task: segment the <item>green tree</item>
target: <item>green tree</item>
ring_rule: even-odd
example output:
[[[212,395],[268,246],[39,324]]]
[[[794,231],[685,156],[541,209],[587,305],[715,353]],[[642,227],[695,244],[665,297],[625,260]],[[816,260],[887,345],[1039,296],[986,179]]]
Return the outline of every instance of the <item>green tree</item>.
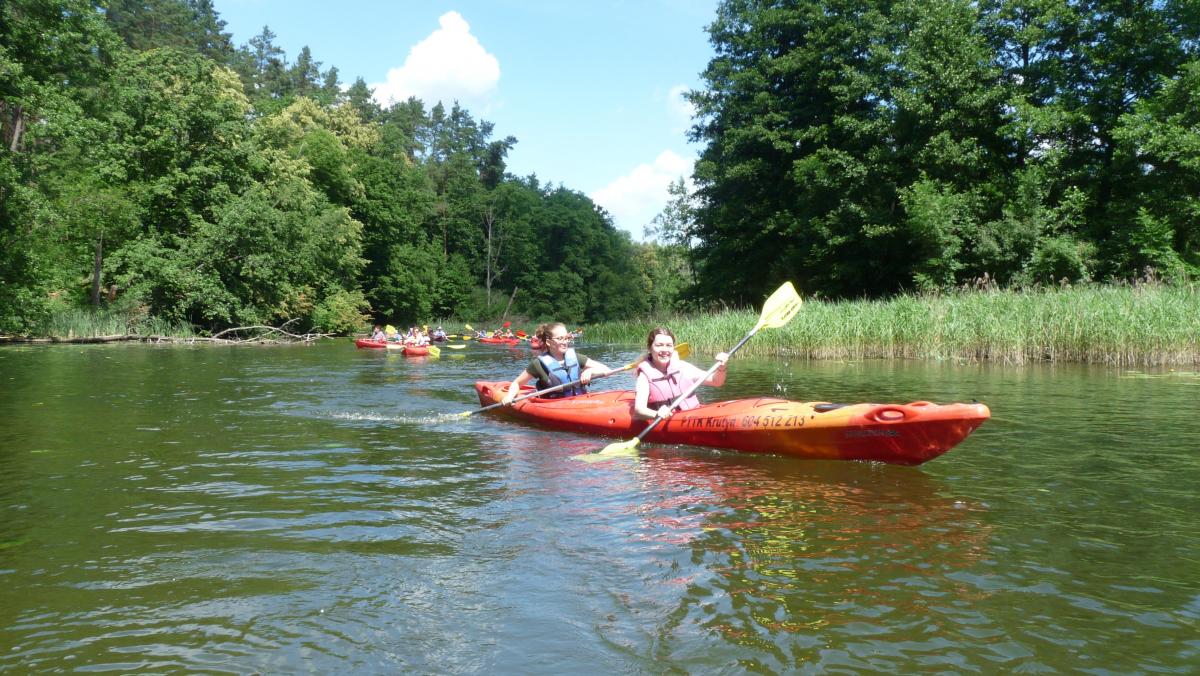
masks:
[[[707,89],[690,94],[699,116],[691,137],[706,144],[696,165],[698,258],[702,261],[701,295],[738,304],[756,303],[783,279],[796,279],[801,285],[838,293],[890,288],[903,273],[892,263],[898,240],[891,225],[896,202],[892,144],[885,142],[891,130],[880,104],[887,94],[883,85],[895,51],[885,10],[889,3],[864,0],[784,3],[742,0],[722,3],[709,30],[716,52],[703,74]]]
[[[298,96],[307,96],[312,97],[321,90],[322,86],[320,70],[321,63],[314,60],[309,47],[305,45],[298,56],[296,62],[289,70],[290,82],[290,90]]]
[[[50,310],[52,299],[82,276],[82,270],[74,266],[64,232],[63,220],[39,183],[45,176],[53,175],[62,160],[64,148],[78,147],[91,139],[100,126],[92,119],[102,107],[95,93],[107,77],[107,59],[122,52],[123,44],[90,2],[77,0],[49,3],[38,0],[11,0],[0,4],[0,331],[26,331]]]
[[[390,247],[388,259],[385,266],[386,272],[376,279],[375,291],[371,302],[376,315],[406,323],[421,322],[431,317],[434,309],[434,295],[443,261],[442,253],[432,244],[408,244],[398,243]]]
[[[347,101],[356,109],[364,120],[373,121],[380,115],[380,108],[373,100],[373,92],[362,78],[358,77],[346,92]]]
[[[1121,162],[1137,165],[1141,169],[1135,179],[1138,198],[1138,216],[1133,225],[1133,234],[1118,253],[1121,269],[1136,270],[1153,267],[1165,274],[1188,272],[1194,276],[1200,269],[1200,59],[1184,66],[1177,77],[1166,79],[1161,90],[1154,96],[1139,102],[1131,113],[1123,117],[1115,133]]]
[[[1139,227],[1138,180],[1141,170],[1128,155],[1117,154],[1116,132],[1120,118],[1133,111],[1136,102],[1153,98],[1163,84],[1162,76],[1176,73],[1186,60],[1188,49],[1195,50],[1196,25],[1182,26],[1172,19],[1169,5],[1158,3],[1134,3],[1117,0],[1080,0],[1078,10],[1082,18],[1079,58],[1072,62],[1071,86],[1065,94],[1082,114],[1082,124],[1074,130],[1072,149],[1073,169],[1091,178],[1087,185],[1091,210],[1088,217],[1091,238],[1100,246],[1104,273],[1116,276],[1136,275],[1141,271],[1122,267],[1124,244]]]

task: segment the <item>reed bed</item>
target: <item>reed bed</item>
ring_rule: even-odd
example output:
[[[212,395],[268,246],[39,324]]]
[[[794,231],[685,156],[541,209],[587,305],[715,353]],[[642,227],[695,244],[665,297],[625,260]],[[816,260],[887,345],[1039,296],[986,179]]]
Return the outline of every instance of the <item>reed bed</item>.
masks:
[[[799,314],[784,328],[762,330],[741,350],[743,354],[772,355],[819,359],[949,359],[1020,364],[1041,361],[1075,362],[1132,366],[1161,366],[1200,363],[1200,289],[1195,284],[1181,285],[1142,284],[1129,286],[1090,286],[1058,289],[968,290],[936,295],[905,295],[882,301],[826,301],[807,299]],[[759,310],[734,310],[594,325],[587,328],[588,341],[641,345],[651,327],[664,324],[695,349],[708,354],[731,348],[759,319]]]
[[[96,310],[71,308],[52,314],[39,328],[34,334],[62,338],[96,338],[114,336],[168,336],[176,338],[191,338],[195,336],[193,329],[185,323],[176,323],[137,312],[127,312],[104,309]]]

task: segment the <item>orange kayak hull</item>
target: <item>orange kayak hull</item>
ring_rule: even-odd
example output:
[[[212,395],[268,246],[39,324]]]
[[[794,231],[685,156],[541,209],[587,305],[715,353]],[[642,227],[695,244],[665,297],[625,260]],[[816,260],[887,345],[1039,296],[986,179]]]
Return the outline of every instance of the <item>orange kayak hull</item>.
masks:
[[[643,441],[647,443],[682,444],[755,453],[770,453],[812,459],[864,460],[916,466],[939,456],[956,446],[991,416],[987,406],[980,403],[935,404],[921,401],[904,404],[862,404],[835,405],[824,402],[797,402],[775,398],[755,398],[707,404],[692,410],[679,412],[658,426]],[[560,399],[532,398],[495,410],[503,415],[532,422],[549,428],[631,439],[644,429],[647,423],[633,418],[633,391],[607,391]],[[476,381],[475,386],[481,406],[500,402],[509,383]]]

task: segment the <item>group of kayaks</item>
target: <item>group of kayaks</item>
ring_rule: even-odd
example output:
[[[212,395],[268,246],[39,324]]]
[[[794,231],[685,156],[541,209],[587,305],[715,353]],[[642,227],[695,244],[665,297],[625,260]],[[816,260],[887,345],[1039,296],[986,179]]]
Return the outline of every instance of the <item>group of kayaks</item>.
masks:
[[[407,345],[398,341],[375,340],[367,338],[359,338],[354,340],[358,349],[380,349],[401,350],[405,356],[425,356],[430,354],[432,349],[437,350],[436,345]],[[474,340],[479,343],[494,345],[514,346],[523,343],[522,338],[487,337],[481,337]],[[463,344],[456,344],[450,346],[461,348]],[[446,341],[433,341],[437,343]]]

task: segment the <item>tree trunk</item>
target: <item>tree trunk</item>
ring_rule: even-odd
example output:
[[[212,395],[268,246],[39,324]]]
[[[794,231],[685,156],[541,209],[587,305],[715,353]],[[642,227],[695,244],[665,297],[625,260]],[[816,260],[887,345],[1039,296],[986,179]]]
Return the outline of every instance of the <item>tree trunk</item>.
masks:
[[[514,299],[519,287],[515,286],[513,290],[503,315],[501,319],[504,320],[506,319]]]
[[[23,106],[19,105],[12,106],[10,114],[11,128],[11,137],[8,139],[9,143],[9,151],[15,153],[19,151],[24,129],[24,114]]]
[[[93,269],[92,290],[92,301],[93,309],[99,309],[100,305],[100,292],[102,272],[103,252],[102,233],[95,243],[94,265]]]
[[[491,306],[492,272],[491,273],[492,259],[491,247],[492,243],[492,231],[494,220],[492,212],[489,209],[484,215],[484,222],[486,231],[485,274],[485,282],[487,305],[489,309]]]

